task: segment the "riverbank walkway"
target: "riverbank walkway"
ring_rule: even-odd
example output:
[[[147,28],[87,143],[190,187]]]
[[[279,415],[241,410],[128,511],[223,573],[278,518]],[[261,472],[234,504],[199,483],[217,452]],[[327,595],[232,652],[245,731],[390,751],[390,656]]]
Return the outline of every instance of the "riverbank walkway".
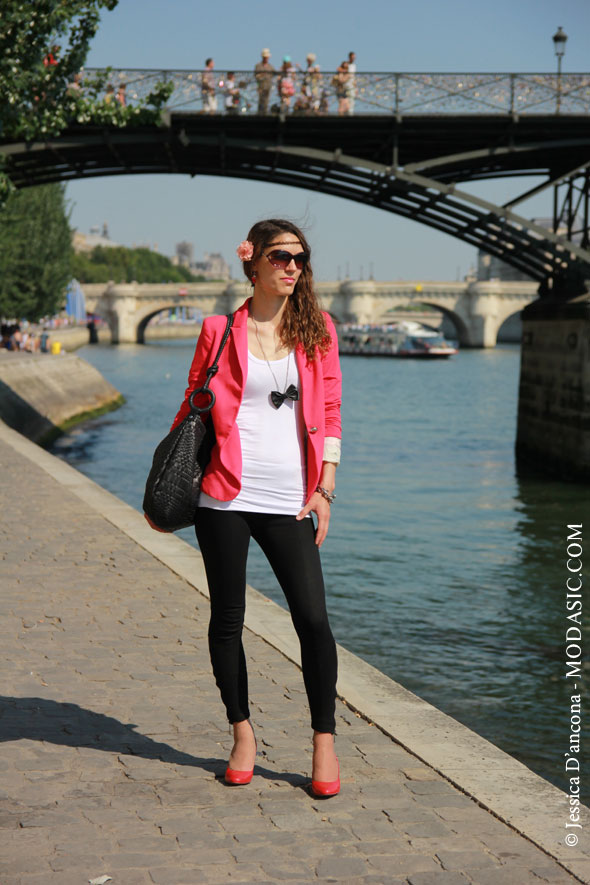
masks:
[[[288,615],[252,590],[245,641],[251,678],[252,718],[260,746],[253,782],[245,787],[226,787],[222,778],[232,741],[210,669],[207,644],[208,605],[199,554],[179,539],[150,532],[140,515],[74,470],[0,424],[3,556],[0,630],[4,677],[0,713],[0,885],[77,885],[111,876],[112,885],[288,882],[407,883],[411,885],[533,885],[590,881],[590,855],[586,842],[568,852],[564,844],[565,796],[492,746],[342,650],[340,690],[358,710],[382,711],[380,728],[339,700],[337,707],[337,749],[344,779],[339,797],[317,801],[307,793],[311,764],[311,731],[300,671],[291,658]],[[456,775],[445,774],[444,745],[460,754]],[[493,795],[498,760],[507,779],[498,798]],[[389,736],[396,726],[408,750]],[[397,701],[384,703],[387,683]],[[429,745],[438,757],[428,764]]]

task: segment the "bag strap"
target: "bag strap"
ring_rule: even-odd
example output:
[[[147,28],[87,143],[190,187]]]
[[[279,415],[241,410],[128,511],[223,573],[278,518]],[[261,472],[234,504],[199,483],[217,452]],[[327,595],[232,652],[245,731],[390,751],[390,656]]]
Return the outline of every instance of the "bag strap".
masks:
[[[207,370],[205,383],[200,387],[193,390],[189,397],[188,403],[192,411],[198,414],[210,411],[215,403],[215,394],[209,387],[210,382],[218,370],[218,364],[220,357],[227,342],[234,319],[234,314],[231,313],[227,315],[226,327],[219,347],[213,363]],[[198,407],[194,405],[194,397],[198,394],[207,394],[211,399],[206,407]]]

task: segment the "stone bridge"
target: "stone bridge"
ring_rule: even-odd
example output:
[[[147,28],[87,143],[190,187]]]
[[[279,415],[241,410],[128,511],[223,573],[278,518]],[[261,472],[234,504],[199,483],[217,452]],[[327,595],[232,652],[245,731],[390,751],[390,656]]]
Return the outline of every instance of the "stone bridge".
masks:
[[[456,337],[463,347],[495,347],[499,328],[509,318],[538,298],[538,283],[532,282],[473,281],[469,282],[347,281],[342,282],[316,282],[316,289],[321,306],[338,322],[377,323],[391,319],[390,311],[394,308],[419,302],[440,310],[456,328]],[[101,316],[109,324],[112,343],[144,343],[146,324],[161,311],[180,307],[198,308],[204,316],[228,313],[240,305],[252,290],[246,282],[232,282],[172,284],[84,284],[87,310]]]

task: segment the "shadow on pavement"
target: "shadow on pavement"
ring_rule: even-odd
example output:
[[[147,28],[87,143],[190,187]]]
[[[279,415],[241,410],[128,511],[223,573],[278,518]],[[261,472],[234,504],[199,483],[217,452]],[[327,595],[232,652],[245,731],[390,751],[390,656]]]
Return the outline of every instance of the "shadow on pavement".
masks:
[[[0,696],[0,742],[25,739],[72,747],[85,747],[112,753],[162,761],[166,763],[199,767],[222,778],[228,760],[212,757],[198,757],[174,748],[167,743],[158,741],[135,731],[136,725],[132,723],[124,723],[113,717],[84,708],[76,704],[37,697],[22,697]],[[295,787],[300,787],[310,779],[298,773],[283,772],[277,773],[256,763],[255,774],[286,782]]]
[[[0,742],[24,739],[40,741],[73,747],[86,747],[124,755],[130,755],[151,759],[157,759],[168,763],[201,767],[208,771],[219,772],[222,761],[217,758],[198,757],[178,750],[166,743],[154,740],[135,731],[136,726],[132,723],[124,723],[113,717],[86,709],[76,704],[35,697],[20,697],[0,696]]]

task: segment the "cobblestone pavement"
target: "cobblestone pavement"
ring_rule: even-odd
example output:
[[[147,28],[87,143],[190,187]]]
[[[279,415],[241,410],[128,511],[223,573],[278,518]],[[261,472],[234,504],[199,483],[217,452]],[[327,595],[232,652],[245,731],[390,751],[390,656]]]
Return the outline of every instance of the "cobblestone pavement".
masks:
[[[2,751],[0,758],[0,885],[78,885],[110,875],[113,885],[288,882],[407,883],[411,885],[517,885],[577,882],[545,853],[507,827],[339,701],[337,747],[343,778],[340,796],[316,801],[307,793],[311,764],[311,728],[299,669],[251,632],[244,635],[251,679],[252,717],[260,745],[254,779],[249,786],[227,787],[222,778],[232,741],[210,669],[206,635],[209,603],[169,569],[27,459],[0,442],[0,462],[3,474],[1,635],[4,681],[0,712]]]

